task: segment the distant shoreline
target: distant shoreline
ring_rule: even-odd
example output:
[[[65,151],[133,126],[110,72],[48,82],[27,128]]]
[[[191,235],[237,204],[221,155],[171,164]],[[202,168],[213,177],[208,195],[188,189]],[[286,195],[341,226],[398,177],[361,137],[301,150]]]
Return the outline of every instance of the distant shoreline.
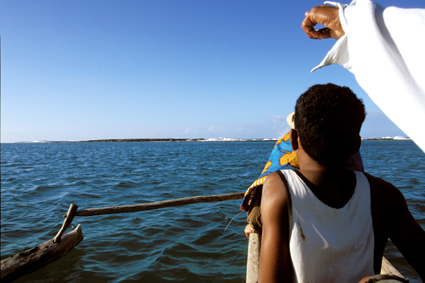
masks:
[[[265,142],[276,141],[279,139],[244,139],[222,138],[215,139],[193,138],[183,138],[179,139],[175,138],[143,138],[139,139],[104,139],[92,140],[70,141],[31,141],[9,142],[1,142],[5,144],[8,143],[86,143],[88,142],[93,143],[116,142]],[[380,138],[362,138],[362,140],[373,141],[411,141],[411,138],[401,137],[382,137]]]
[[[393,138],[389,137],[386,137],[382,138],[362,138],[362,140],[376,140],[383,141],[381,140],[388,141],[411,141],[411,139],[406,137]]]

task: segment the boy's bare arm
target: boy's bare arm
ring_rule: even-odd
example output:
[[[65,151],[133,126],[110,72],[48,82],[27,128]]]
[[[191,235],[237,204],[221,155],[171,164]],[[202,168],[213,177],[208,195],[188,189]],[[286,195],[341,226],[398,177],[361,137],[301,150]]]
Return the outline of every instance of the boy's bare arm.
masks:
[[[389,236],[398,249],[415,270],[420,274],[421,278],[425,283],[425,232],[413,217],[409,210],[405,199],[401,192],[397,189],[394,194],[396,199],[394,204],[394,208],[392,212],[392,220],[390,226]]]
[[[261,212],[263,224],[260,258],[259,277],[258,282],[291,282],[292,278],[292,268],[289,251],[289,232],[288,209],[288,197],[282,181],[277,173],[272,173],[267,179],[263,187],[263,191],[261,203]]]
[[[372,214],[375,238],[375,272],[380,272],[381,261],[388,238],[390,238],[406,259],[420,275],[424,282],[424,272],[425,260],[423,256],[425,252],[425,232],[416,221],[411,214],[407,206],[406,200],[400,190],[391,184],[381,179],[365,173],[371,186],[372,210]]]

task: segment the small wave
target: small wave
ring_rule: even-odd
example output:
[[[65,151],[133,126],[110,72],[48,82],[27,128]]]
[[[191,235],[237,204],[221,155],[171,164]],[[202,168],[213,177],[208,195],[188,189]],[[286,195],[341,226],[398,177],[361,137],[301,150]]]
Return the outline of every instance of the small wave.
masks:
[[[114,188],[132,188],[137,187],[140,185],[133,183],[135,182],[127,181],[123,181],[114,186]]]

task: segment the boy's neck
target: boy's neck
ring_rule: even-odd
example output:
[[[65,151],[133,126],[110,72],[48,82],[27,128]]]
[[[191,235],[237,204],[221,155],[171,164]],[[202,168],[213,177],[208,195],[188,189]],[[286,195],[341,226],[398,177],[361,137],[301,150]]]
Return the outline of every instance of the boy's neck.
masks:
[[[315,185],[319,187],[325,184],[335,182],[340,183],[345,181],[348,176],[349,171],[346,166],[343,165],[330,167],[326,166],[320,164],[308,155],[301,147],[297,151],[297,155],[299,159],[300,167],[300,172],[311,182]]]
[[[351,198],[354,192],[356,183],[356,179],[353,172],[348,171],[346,166],[342,166],[331,168],[321,165],[316,161],[310,158],[308,159],[304,159],[304,162],[300,162],[300,168],[299,173],[308,181],[305,181],[307,185],[317,198],[325,204],[333,208],[339,209],[345,206]]]

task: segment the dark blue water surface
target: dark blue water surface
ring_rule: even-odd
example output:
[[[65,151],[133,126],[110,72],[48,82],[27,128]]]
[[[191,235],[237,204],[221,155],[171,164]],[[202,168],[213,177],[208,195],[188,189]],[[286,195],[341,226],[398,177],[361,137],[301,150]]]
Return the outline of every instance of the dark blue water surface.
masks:
[[[132,142],[128,143],[71,143],[1,144],[1,259],[5,258],[37,245],[55,236],[63,222],[62,214],[66,213],[71,202],[82,208],[135,204],[201,195],[210,195],[244,191],[260,175],[275,142]],[[84,240],[66,256],[36,272],[23,277],[15,282],[127,282],[134,281],[157,282],[245,282],[247,247],[248,241],[243,232],[246,222],[245,213],[237,216],[225,231],[229,221],[240,212],[238,208],[240,200],[215,203],[197,204],[140,212],[75,218],[72,226],[82,225]],[[402,191],[415,218],[425,228],[425,155],[412,141],[362,141],[362,155],[366,171],[393,183]],[[401,256],[390,242],[386,251],[386,257],[412,282],[420,282],[417,275]]]

